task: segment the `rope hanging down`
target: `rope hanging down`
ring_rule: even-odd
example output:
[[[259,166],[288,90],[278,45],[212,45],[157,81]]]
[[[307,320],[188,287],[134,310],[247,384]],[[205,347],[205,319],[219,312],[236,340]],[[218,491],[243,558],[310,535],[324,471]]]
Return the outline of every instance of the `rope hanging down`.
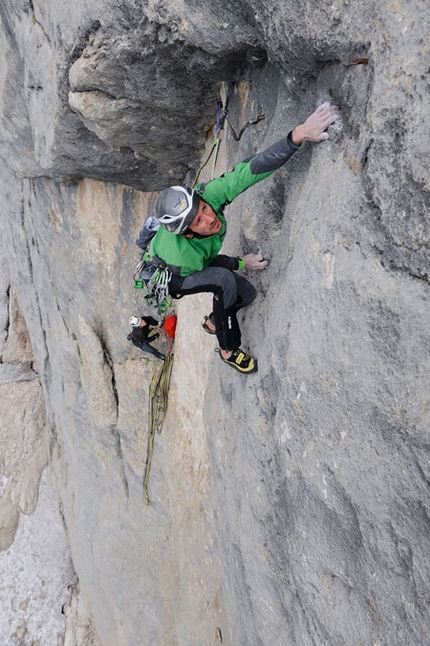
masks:
[[[144,483],[144,494],[146,506],[149,504],[149,480],[152,461],[155,433],[161,433],[167,411],[170,380],[174,354],[168,353],[164,361],[156,361],[150,386],[149,395],[148,426],[148,438],[147,455],[143,479]]]
[[[217,118],[214,129],[214,135],[211,146],[210,150],[206,158],[199,167],[193,182],[192,183],[192,187],[194,187],[198,181],[201,171],[205,168],[209,161],[213,153],[215,152],[214,160],[212,164],[211,179],[213,179],[215,171],[215,168],[219,150],[219,146],[221,142],[220,134],[224,126],[224,115],[222,118],[221,114],[222,102],[219,101],[217,104]]]

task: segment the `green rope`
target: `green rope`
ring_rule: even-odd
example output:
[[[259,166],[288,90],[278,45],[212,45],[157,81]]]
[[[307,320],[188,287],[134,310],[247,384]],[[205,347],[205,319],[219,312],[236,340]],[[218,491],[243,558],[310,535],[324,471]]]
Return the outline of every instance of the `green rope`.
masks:
[[[168,353],[164,362],[155,362],[153,374],[151,381],[149,393],[148,430],[148,440],[147,455],[144,474],[144,492],[146,505],[149,505],[149,478],[152,461],[155,433],[161,433],[167,411],[170,380],[171,372],[173,364],[173,354]]]

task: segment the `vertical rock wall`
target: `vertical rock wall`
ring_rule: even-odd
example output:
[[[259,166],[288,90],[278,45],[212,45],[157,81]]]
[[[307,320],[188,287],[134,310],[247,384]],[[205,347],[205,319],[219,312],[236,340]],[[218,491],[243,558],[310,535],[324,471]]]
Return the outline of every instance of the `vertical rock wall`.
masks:
[[[363,4],[244,2],[217,6],[155,2],[44,4],[24,2],[1,4],[0,153],[1,234],[8,254],[2,261],[2,329],[7,330],[8,286],[13,283],[28,329],[43,392],[49,431],[48,443],[79,585],[66,608],[74,626],[66,639],[84,644],[99,639],[103,646],[145,644],[305,644],[350,646],[360,643],[415,646],[428,640],[428,410],[429,339],[428,248],[428,93],[425,3],[409,6],[388,2]],[[210,297],[187,298],[177,304],[179,319],[169,409],[162,435],[156,437],[149,508],[142,503],[142,477],[146,457],[148,389],[154,361],[126,342],[128,317],[143,312],[143,296],[132,288],[133,267],[139,257],[133,241],[153,199],[152,191],[182,180],[189,166],[195,165],[214,119],[220,80],[239,80],[230,105],[230,120],[237,129],[262,106],[267,119],[246,131],[239,145],[225,129],[217,173],[281,137],[325,99],[339,102],[343,125],[321,146],[304,146],[284,168],[229,206],[227,254],[261,250],[271,262],[267,272],[250,277],[260,293],[253,307],[242,313],[243,345],[259,357],[259,374],[245,378],[230,371],[214,355],[215,341],[203,333],[198,321],[211,308]]]
[[[256,187],[236,201],[240,222],[234,225],[227,249],[262,250],[272,261],[266,273],[253,279],[261,295],[257,304],[244,314],[243,327],[248,348],[259,357],[259,377],[241,381],[218,368],[224,405],[220,408],[218,391],[208,390],[205,403],[217,515],[223,519],[217,526],[217,544],[222,551],[229,610],[239,643],[250,643],[258,635],[260,643],[353,644],[359,643],[410,644],[426,642],[428,579],[426,552],[429,546],[427,504],[428,450],[428,283],[403,271],[389,271],[389,259],[379,252],[380,231],[375,230],[373,205],[369,204],[361,182],[362,170],[350,159],[350,144],[334,139],[326,145],[300,151],[290,165],[268,181],[264,191]],[[275,140],[283,120],[280,106],[292,99],[279,93],[265,141]],[[313,94],[322,98],[330,85],[316,81]],[[354,70],[354,83],[365,84],[366,68]],[[264,100],[264,83],[254,100]],[[353,79],[347,70],[343,84]],[[230,578],[231,570],[242,574]],[[343,114],[344,131],[348,116]]]
[[[47,644],[97,644],[93,640],[85,642],[85,635],[91,635],[91,622],[84,600],[71,592],[76,580],[70,553],[70,548],[60,510],[57,489],[52,468],[48,465],[49,453],[47,424],[43,393],[24,319],[18,305],[15,290],[11,284],[2,237],[0,253],[2,267],[0,308],[3,332],[0,347],[0,413],[2,428],[0,443],[0,589],[0,640],[3,645],[32,643]],[[80,605],[75,612],[68,611],[73,602]],[[74,639],[79,626],[82,638]]]

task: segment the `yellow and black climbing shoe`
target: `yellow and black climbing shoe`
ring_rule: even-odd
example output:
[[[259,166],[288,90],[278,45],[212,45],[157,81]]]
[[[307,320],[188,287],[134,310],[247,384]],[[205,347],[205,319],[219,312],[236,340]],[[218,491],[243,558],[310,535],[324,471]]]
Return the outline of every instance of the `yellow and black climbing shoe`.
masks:
[[[247,354],[240,348],[233,351],[229,359],[225,359],[219,351],[219,355],[223,361],[237,370],[242,373],[246,374],[250,374],[258,371],[258,361],[251,356]]]
[[[208,326],[207,321],[210,320],[208,316],[204,316],[204,321],[202,324],[202,328],[209,334],[214,335],[216,334],[216,330],[213,330]]]

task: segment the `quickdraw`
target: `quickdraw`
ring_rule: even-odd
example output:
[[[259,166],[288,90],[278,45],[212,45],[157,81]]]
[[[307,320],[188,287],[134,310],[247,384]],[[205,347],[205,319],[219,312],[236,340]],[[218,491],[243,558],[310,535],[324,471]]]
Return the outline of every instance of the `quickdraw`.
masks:
[[[159,314],[167,312],[167,307],[165,308],[166,303],[170,300],[170,305],[172,300],[169,294],[169,284],[172,274],[170,270],[166,267],[162,268],[157,268],[147,283],[147,288],[148,292],[146,296],[146,300],[157,309]]]
[[[214,179],[215,169],[219,151],[219,147],[221,142],[221,132],[224,128],[225,122],[227,122],[232,134],[234,141],[239,142],[245,130],[250,126],[258,123],[265,118],[265,114],[264,109],[260,106],[258,115],[245,123],[237,134],[232,125],[228,117],[229,105],[231,95],[233,90],[234,84],[230,83],[227,93],[225,105],[219,100],[217,104],[217,115],[211,147],[207,156],[197,170],[195,178],[191,185],[193,187],[197,184],[201,171],[205,168],[213,154],[215,153],[213,161],[210,179]]]
[[[145,298],[149,304],[155,308],[160,316],[164,315],[172,306],[172,298],[169,293],[169,284],[171,279],[172,273],[166,265],[155,256],[151,258],[146,252],[136,267],[134,275],[134,287],[138,289],[146,288],[146,292]]]

